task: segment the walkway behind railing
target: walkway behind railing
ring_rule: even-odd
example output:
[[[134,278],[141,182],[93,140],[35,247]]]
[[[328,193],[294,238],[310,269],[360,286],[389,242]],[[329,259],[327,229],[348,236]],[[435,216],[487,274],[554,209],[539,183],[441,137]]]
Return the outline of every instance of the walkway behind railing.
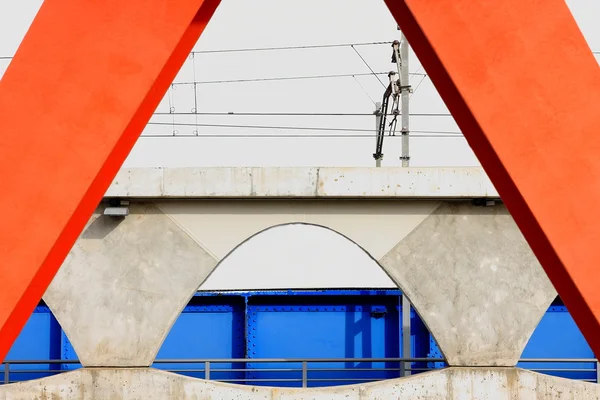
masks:
[[[402,377],[435,369],[444,363],[444,359],[424,358],[343,358],[321,359],[268,359],[168,359],[156,360],[152,367],[196,378],[241,384],[306,387],[342,385]],[[521,359],[518,366],[537,372],[596,383],[600,382],[600,362],[595,359]],[[80,368],[79,362],[74,360],[8,360],[3,363],[3,368],[0,372],[0,385],[45,377],[75,369]],[[48,369],[39,368],[46,365]]]

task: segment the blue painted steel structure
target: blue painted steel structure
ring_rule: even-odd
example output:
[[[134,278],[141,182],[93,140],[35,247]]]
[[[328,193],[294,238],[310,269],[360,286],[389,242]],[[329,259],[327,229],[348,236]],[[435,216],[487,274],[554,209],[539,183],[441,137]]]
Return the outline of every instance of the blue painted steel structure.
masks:
[[[46,305],[41,303],[34,311],[21,333],[13,345],[6,358],[8,360],[14,359],[29,360],[61,359],[61,338],[62,330],[59,324]],[[11,372],[12,376],[11,380],[27,380],[36,379],[50,375],[54,371],[60,371],[62,365],[25,364],[27,365],[20,365]],[[4,382],[4,371],[0,372],[1,382]]]
[[[557,303],[551,306],[534,332],[524,351],[522,358],[595,358],[593,353],[582,334],[564,305]],[[551,369],[564,371],[553,371],[552,375],[575,379],[596,380],[595,363],[544,363],[521,363],[517,366],[530,369]],[[569,369],[586,369],[590,372],[573,372]]]
[[[249,298],[247,321],[248,340],[246,344],[248,358],[398,358],[401,354],[401,313],[398,295],[374,292],[338,292],[304,293],[291,296],[274,296],[267,294],[255,295]],[[368,380],[398,377],[399,371],[377,371],[381,368],[399,368],[398,364],[388,363],[321,363],[311,367],[310,378],[314,386],[328,386],[333,384],[329,379],[352,379],[345,383],[354,383]],[[301,372],[271,372],[259,370],[284,368],[301,369],[301,364],[249,364],[249,378],[260,384],[274,384],[270,379],[301,379]],[[279,382],[280,386],[298,386],[295,382]],[[328,369],[345,369],[345,371],[318,371],[313,368]]]
[[[251,359],[262,358],[399,358],[402,354],[402,328],[401,292],[394,290],[313,290],[306,291],[222,292],[200,292],[190,302],[176,322],[158,354],[158,359],[247,359],[246,363],[211,364],[211,379],[260,385],[298,386],[301,378],[301,365],[253,363]],[[523,354],[523,358],[594,358],[593,354],[564,305],[558,302],[551,306],[534,333]],[[40,360],[49,359],[76,360],[77,356],[68,339],[48,308],[42,303],[35,311],[7,357],[8,360]],[[399,377],[399,364],[389,363],[335,363],[309,365],[310,386],[357,383],[367,380]],[[435,342],[416,313],[411,311],[411,358],[439,358],[441,354]],[[11,365],[11,380],[27,380],[78,367],[72,364],[50,365]],[[575,379],[595,379],[595,372],[574,372],[568,370],[583,368],[592,370],[596,367],[591,363],[572,364],[548,363],[536,365],[529,363],[520,365],[525,368],[563,369],[567,371],[544,372]],[[203,370],[205,365],[178,364],[154,364],[156,368],[174,370],[185,375],[204,378]],[[443,363],[411,364],[412,369],[443,367]],[[343,369],[343,371],[317,371],[323,369]],[[273,369],[290,369],[294,371],[273,371]],[[381,368],[396,368],[383,372]],[[3,376],[0,368],[0,383]],[[332,381],[341,378],[347,381]]]
[[[246,300],[245,296],[233,295],[205,296],[199,295],[193,298],[175,323],[157,355],[157,359],[232,359],[245,357],[245,318]],[[224,372],[216,370],[212,371],[211,379],[225,380],[234,382],[245,377],[244,365],[228,363],[219,364],[217,369],[238,370]],[[205,365],[191,364],[180,365],[174,364],[153,364],[155,368],[172,370],[183,369],[188,370],[192,369],[203,370]],[[200,378],[204,378],[204,372],[195,372],[179,371],[179,373],[189,376]]]

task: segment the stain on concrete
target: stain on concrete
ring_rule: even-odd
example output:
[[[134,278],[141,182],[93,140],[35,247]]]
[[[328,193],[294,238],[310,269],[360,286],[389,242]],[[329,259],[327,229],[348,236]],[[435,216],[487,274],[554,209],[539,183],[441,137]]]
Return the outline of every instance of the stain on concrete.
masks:
[[[60,323],[84,366],[150,366],[170,328],[193,294],[218,262],[171,220],[152,204],[131,204],[129,216],[119,221],[98,215],[94,216],[72,250],[44,296],[46,302]]]
[[[457,366],[515,366],[532,333],[556,295],[554,288],[506,208],[501,204],[490,207],[474,207],[468,202],[445,202],[380,260],[380,264],[408,297],[435,338],[450,365]]]

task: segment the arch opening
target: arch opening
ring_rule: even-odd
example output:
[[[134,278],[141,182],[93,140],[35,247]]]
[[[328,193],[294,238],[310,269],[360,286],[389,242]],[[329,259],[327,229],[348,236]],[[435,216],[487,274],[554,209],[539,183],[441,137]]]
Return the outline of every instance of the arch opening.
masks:
[[[329,359],[309,367],[332,369],[328,373],[311,371],[314,386],[333,386],[396,378],[407,375],[406,371],[415,368],[415,373],[440,366],[429,363],[401,363],[399,359],[403,355],[401,290],[374,257],[358,243],[342,233],[327,226],[313,223],[289,222],[270,226],[254,233],[239,243],[223,257],[208,276],[171,331],[156,359],[180,359],[191,346],[180,346],[181,341],[196,340],[199,334],[191,333],[192,318],[198,318],[197,326],[212,326],[221,333],[199,333],[203,338],[207,335],[221,345],[194,349],[200,358],[247,359],[243,367],[254,370],[246,373],[220,371],[219,376],[211,373],[211,378],[241,383],[271,386],[298,386],[294,380],[301,379],[302,363],[263,362],[259,359]],[[410,316],[414,339],[419,337],[414,356],[427,358],[431,337],[414,307]],[[239,363],[228,363],[213,367],[221,369],[240,369]],[[189,376],[204,378],[203,365],[197,364],[199,370]],[[182,366],[154,364],[158,368],[182,368]],[[296,369],[295,373],[282,373],[286,369]]]
[[[270,226],[253,234],[237,245],[221,260],[201,285],[201,290],[249,290],[300,289],[366,288],[396,288],[397,286],[377,260],[365,249],[349,237],[329,227],[315,223],[291,222]],[[362,284],[356,285],[359,280]]]

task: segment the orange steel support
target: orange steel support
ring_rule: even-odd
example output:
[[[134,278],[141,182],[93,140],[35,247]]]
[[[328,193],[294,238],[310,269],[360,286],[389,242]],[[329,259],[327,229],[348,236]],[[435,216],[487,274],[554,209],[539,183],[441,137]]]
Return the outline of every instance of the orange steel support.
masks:
[[[405,32],[410,43],[517,223],[596,355],[600,355],[600,244],[600,207],[593,203],[600,195],[600,68],[563,0],[518,0],[484,1],[462,0],[385,0],[388,6]]]
[[[220,1],[216,0],[116,0],[94,1],[46,0],[0,85],[0,122],[2,130],[0,153],[2,180],[0,247],[0,355],[2,359],[51,280],[138,137],[160,99]],[[600,207],[585,207],[584,201],[600,197],[599,129],[600,79],[598,67],[563,0],[385,0],[467,138],[595,352],[600,355],[600,293],[597,289],[598,277],[594,263],[600,258],[596,227],[600,225]]]
[[[0,168],[2,172],[0,205],[0,361],[5,356],[106,191],[137,139],[219,4],[219,0],[107,0],[99,1],[45,0],[18,51],[0,83]]]

